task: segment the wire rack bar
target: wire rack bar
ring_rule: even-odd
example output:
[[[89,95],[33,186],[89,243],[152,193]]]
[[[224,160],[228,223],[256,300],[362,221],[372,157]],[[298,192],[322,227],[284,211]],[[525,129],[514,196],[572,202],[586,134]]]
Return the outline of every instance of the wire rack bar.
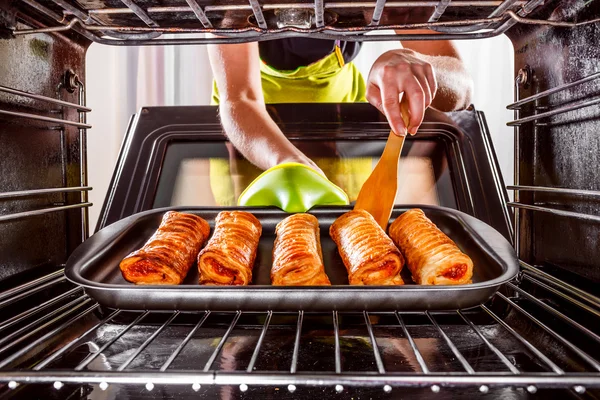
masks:
[[[496,295],[501,298],[513,307],[522,314],[529,318],[533,322],[568,348],[575,353],[584,360],[590,365],[598,371],[600,371],[600,364],[595,359],[560,335],[543,323],[538,319],[507,297],[502,294],[498,292]]]
[[[297,370],[298,357],[302,327],[304,313],[301,309],[298,313],[296,332],[294,346],[290,371],[291,374],[295,374]]]
[[[564,371],[559,367],[544,354],[506,323],[486,306],[484,305],[479,306],[498,323],[512,335],[516,339],[522,344],[537,357],[541,360],[556,374],[563,375]]]
[[[7,116],[15,117],[31,119],[41,121],[48,122],[56,124],[60,126],[74,126],[80,128],[91,128],[91,125],[81,123],[77,122],[60,119],[49,117],[28,113],[3,110],[0,109],[0,114],[9,115]]]
[[[385,369],[378,347],[376,339],[374,334],[372,325],[370,321],[369,313],[365,311],[363,313],[368,332],[373,349],[374,357],[377,365],[378,373],[383,374],[385,373]]]
[[[260,5],[258,0],[249,0],[250,5],[258,26],[262,29],[267,29],[268,27],[262,11],[261,5]]]
[[[150,381],[155,384],[167,384],[190,385],[197,383],[224,385],[240,385],[238,384],[281,386],[289,383],[322,387],[338,383],[349,386],[377,387],[386,384],[407,387],[419,387],[436,384],[446,387],[469,387],[475,385],[485,385],[501,387],[523,387],[534,384],[541,388],[562,388],[579,385],[589,388],[600,388],[600,378],[597,374],[587,373],[573,373],[561,376],[551,373],[533,373],[526,375],[484,373],[471,375],[463,375],[435,373],[426,375],[420,374],[372,375],[352,374],[273,374],[258,372],[253,373],[241,372],[204,373],[195,371],[171,371],[167,372],[145,371],[140,372],[136,371],[119,372],[107,371],[84,371],[74,374],[70,371],[58,370],[32,371],[4,371],[0,376],[0,382],[49,383],[57,382],[79,384],[85,383],[96,384],[104,382],[115,384],[138,384],[142,386]]]
[[[61,24],[64,22],[64,15],[60,15],[33,0],[20,0],[24,3],[31,7],[37,11]],[[84,29],[80,29],[79,27],[73,27],[73,30],[89,40],[93,41],[101,39]]]
[[[0,302],[0,309],[12,304],[24,298],[41,291],[52,286],[65,281],[64,274],[63,276],[59,276],[50,281],[43,283],[38,286],[32,287],[27,290],[15,295],[12,297],[4,297]],[[60,274],[62,275],[62,270]]]
[[[49,97],[28,92],[19,90],[12,88],[6,86],[0,85],[0,92],[3,92],[15,95],[26,97],[37,100],[42,101],[61,106],[75,109],[84,112],[89,112],[93,111],[90,108],[79,105],[78,104],[56,99]]]
[[[526,117],[515,120],[508,123],[507,122],[507,126],[516,126],[546,118],[557,115],[577,110],[583,108],[592,106],[600,103],[600,98],[596,98],[594,99],[590,99],[559,107],[547,112],[540,113]]]
[[[33,369],[35,371],[41,370],[58,358],[67,351],[76,345],[83,338],[89,334],[107,323],[115,317],[121,313],[121,310],[116,310],[108,316],[99,322],[71,341],[66,345],[62,347],[57,351],[36,365]]]
[[[76,287],[72,289],[34,307],[20,313],[0,323],[0,332],[13,326],[28,318],[53,306],[68,297],[75,294],[83,291],[83,287]]]
[[[567,323],[573,327],[577,329],[591,338],[596,341],[600,343],[600,336],[599,336],[584,326],[575,321],[561,312],[550,306],[526,291],[520,288],[509,282],[507,286],[516,291],[548,312],[552,314],[559,319]]]
[[[27,353],[47,340],[62,331],[70,327],[73,323],[87,315],[98,308],[99,304],[94,304],[56,328],[52,330],[36,340],[23,347],[15,353],[8,357],[0,361],[0,368],[4,368],[15,360]],[[75,307],[74,309],[65,313],[65,316],[78,309],[90,302],[89,298],[88,300]],[[59,320],[63,317],[60,316],[44,325],[49,326],[54,322]]]
[[[325,26],[324,13],[324,1],[322,0],[314,0],[315,24],[316,23],[316,28],[320,28]]]
[[[179,311],[176,311],[156,330],[153,332],[151,336],[146,339],[143,344],[139,346],[133,354],[124,362],[118,367],[117,371],[124,371],[143,350],[147,348],[147,347],[164,329],[168,327],[171,323],[180,313]]]
[[[254,26],[250,26],[242,28],[228,28],[212,29],[192,27],[151,27],[129,26],[101,26],[87,25],[77,17],[72,18],[66,25],[45,28],[16,30],[12,33],[19,35],[65,31],[71,29],[78,24],[90,31],[99,31],[112,30],[122,32],[149,32],[172,33],[210,33],[232,35],[243,34],[253,41],[268,40],[294,36],[305,36],[328,39],[345,37],[349,41],[371,41],[390,40],[394,38],[422,39],[437,40],[441,34],[409,34],[397,33],[388,35],[380,34],[375,37],[363,36],[364,33],[386,30],[396,30],[419,29],[443,27],[457,27],[478,24],[503,21],[507,18],[503,16],[491,19],[487,18],[476,19],[418,23],[394,24],[375,26],[368,25],[354,28],[349,35],[348,29],[329,25],[326,29],[312,28],[302,28],[291,26],[283,28],[271,29],[267,32]],[[502,33],[501,29],[486,32],[463,35],[455,34],[450,36],[466,39],[471,38],[485,37]],[[552,22],[540,20],[525,20],[533,24],[551,25]],[[229,41],[220,41],[216,38],[212,38],[206,42],[215,43],[226,43]],[[245,38],[230,38],[230,41],[240,41]],[[516,14],[507,12],[510,17]]]
[[[575,195],[586,196],[591,196],[593,197],[600,196],[600,191],[588,190],[575,189],[561,188],[552,187],[532,186],[525,186],[520,185],[516,186],[507,186],[508,190],[522,191],[543,192],[559,194]]]
[[[267,332],[272,317],[273,311],[268,311],[261,333],[257,342],[250,361],[247,368],[247,372],[252,372],[255,364],[258,358],[262,344]]]
[[[480,338],[490,349],[505,365],[513,374],[520,374],[520,372],[508,359],[504,354],[485,337],[481,331],[464,313],[457,309],[458,314]]]
[[[541,280],[569,293],[586,302],[600,309],[600,298],[584,291],[557,278],[545,272],[540,269],[519,259],[519,263],[525,273],[536,275],[536,278]]]
[[[575,212],[561,210],[550,208],[531,205],[520,203],[512,202],[508,202],[507,205],[512,207],[529,210],[543,212],[557,215],[565,217],[576,218],[591,221],[600,222],[600,216],[586,214]]]
[[[504,1],[500,0],[456,0],[451,2],[450,7],[472,7],[476,6],[485,7],[500,7],[511,0]],[[386,8],[434,7],[438,4],[437,0],[413,0],[409,1],[386,1]],[[361,8],[375,8],[380,0],[366,2],[324,2],[324,9],[346,8],[348,9]],[[262,10],[301,9],[314,9],[314,5],[311,1],[302,3],[267,3],[262,5]],[[204,9],[205,12],[241,11],[252,11],[251,5],[247,4],[213,4],[207,5]],[[183,6],[151,6],[145,9],[148,14],[158,13],[173,13],[190,12],[190,8]],[[99,9],[91,9],[87,12],[91,14],[102,14],[106,15],[115,14],[131,14],[134,12],[127,8],[112,8],[108,7]],[[528,2],[524,0],[517,0],[512,2],[511,6],[522,6]]]
[[[64,193],[75,192],[88,191],[92,190],[92,187],[86,186],[81,186],[77,187],[53,188],[26,190],[16,191],[0,193],[0,199],[8,198],[23,197],[41,195],[51,194],[56,193]]]
[[[97,22],[96,20],[91,18],[90,15],[89,15],[77,8],[73,6],[67,2],[63,0],[52,0],[52,3],[53,2],[61,7],[66,11],[76,16],[81,19],[87,23],[89,22],[93,23]]]
[[[79,139],[80,183],[81,186],[88,186],[88,173],[87,150],[87,129],[79,129]],[[81,239],[83,243],[89,236],[89,213],[87,208],[81,208]],[[78,91],[79,103],[84,106],[86,105],[86,93],[84,84],[77,75],[75,78]],[[88,192],[86,191],[80,191],[80,202],[85,203],[89,201]],[[84,112],[79,112],[79,123],[87,123],[87,116]]]
[[[373,26],[379,25],[386,3],[386,0],[377,0],[375,4],[375,9],[374,7],[373,15],[371,20],[370,25]]]
[[[422,370],[423,374],[430,374],[429,368],[427,366],[422,355],[418,349],[414,340],[408,330],[400,314],[397,311],[395,314],[398,321],[402,329],[404,334],[408,341]]]
[[[87,202],[89,203],[79,203],[70,205],[54,207],[37,210],[28,211],[4,215],[0,215],[0,222],[19,219],[27,217],[35,216],[55,212],[68,210],[73,209],[77,209],[85,207],[89,207],[94,204]]]
[[[18,294],[23,292],[28,293],[24,295],[35,293],[31,291],[36,289],[36,287],[47,282],[51,281],[55,284],[64,280],[64,269],[60,269],[56,271],[41,277],[17,286],[11,289],[0,292],[0,301],[8,299],[11,300]],[[0,308],[2,307],[4,303],[0,303]],[[55,278],[59,278],[58,280]]]
[[[475,372],[471,366],[461,353],[453,342],[441,328],[437,322],[430,313],[426,310],[425,314],[429,319],[442,337],[445,341],[468,374],[474,374]]]
[[[132,0],[121,0],[122,3],[126,5],[130,9],[131,9],[133,13],[149,27],[159,27],[159,25],[139,6]]]
[[[210,311],[206,311],[203,316],[173,352],[161,367],[160,370],[162,372],[166,371],[172,363],[188,343],[191,339],[195,333],[204,323],[211,313]]]
[[[255,42],[293,37],[305,37],[330,40],[341,40],[357,42],[411,40],[455,40],[480,39],[494,37],[504,33],[506,29],[501,27],[493,30],[483,32],[446,34],[402,33],[371,35],[359,34],[368,31],[368,26],[353,35],[348,35],[345,31],[332,28],[322,32],[304,31],[294,27],[288,27],[281,31],[271,32],[262,34],[253,27],[241,29],[233,32],[236,36],[226,37],[184,38],[162,39],[132,39],[122,40],[105,38],[94,35],[89,35],[91,40],[97,43],[109,45],[122,46],[196,45],[215,44],[229,44]],[[174,33],[211,33],[205,28],[140,27],[128,26],[100,26],[84,25],[86,30],[91,32],[108,30],[116,32],[151,32]],[[80,20],[75,18],[66,25],[55,27],[17,30],[13,31],[13,35],[20,35],[59,32],[75,29],[75,25],[80,24]],[[423,24],[409,24],[393,26],[380,26],[381,29],[403,30],[424,28]],[[441,26],[458,26],[463,25],[464,21],[451,21],[447,22],[432,23]],[[232,32],[223,29],[218,32],[222,35],[227,35]],[[485,19],[486,23],[493,22]]]
[[[56,321],[57,320],[52,318],[59,314],[61,318],[77,309],[75,306],[81,307],[84,302],[89,302],[89,298],[84,295],[73,300],[49,312],[38,319],[22,327],[8,335],[3,336],[0,340],[0,347],[8,343],[10,344],[0,348],[0,354],[11,347],[20,343]],[[47,323],[43,323],[49,320],[51,320]],[[39,326],[38,328],[33,328]]]
[[[522,275],[522,279],[526,280],[541,288],[566,301],[577,307],[586,311],[600,318],[600,311],[581,302],[544,283],[536,279],[529,274],[526,273]]]
[[[499,16],[503,14],[508,10],[509,10],[513,7],[517,6],[520,2],[517,0],[504,0],[489,16],[489,18],[493,18],[497,16]]]
[[[216,358],[220,352],[223,346],[227,340],[230,334],[233,330],[242,313],[241,311],[237,311],[229,327],[225,333],[222,337],[217,346],[211,355],[211,356],[205,365],[203,371],[207,373],[210,369]]]
[[[139,322],[143,320],[146,316],[150,314],[149,310],[141,314],[118,334],[109,341],[99,348],[95,353],[91,354],[87,357],[79,364],[73,369],[76,371],[81,371],[99,355],[115,342],[120,339],[123,335]]]
[[[513,110],[540,99],[551,95],[571,88],[590,81],[600,78],[600,71],[575,81],[557,86],[545,91],[540,92],[528,97],[510,104],[506,108]]]
[[[433,12],[428,21],[429,22],[435,22],[439,20],[451,2],[451,0],[440,0],[436,6]]]
[[[190,8],[194,13],[197,18],[202,24],[205,28],[213,28],[212,24],[201,7],[197,2],[196,0],[186,0],[186,1]]]
[[[341,371],[341,352],[339,336],[339,326],[338,315],[337,311],[333,311],[333,318],[334,338],[334,342],[335,348],[334,352],[335,358],[335,372],[339,374]]]

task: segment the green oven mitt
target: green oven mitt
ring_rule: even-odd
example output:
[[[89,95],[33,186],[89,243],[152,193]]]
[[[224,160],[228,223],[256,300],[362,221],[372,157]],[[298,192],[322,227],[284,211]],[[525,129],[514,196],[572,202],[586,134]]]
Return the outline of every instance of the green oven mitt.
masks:
[[[296,213],[305,212],[317,205],[349,205],[349,199],[346,193],[340,188],[308,166],[298,163],[283,163],[267,170],[260,175],[243,191],[238,200],[238,206],[275,206],[289,213]]]

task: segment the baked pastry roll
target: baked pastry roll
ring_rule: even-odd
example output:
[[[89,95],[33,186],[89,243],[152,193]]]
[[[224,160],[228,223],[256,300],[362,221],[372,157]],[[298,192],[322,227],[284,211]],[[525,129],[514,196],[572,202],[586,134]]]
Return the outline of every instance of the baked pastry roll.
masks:
[[[340,254],[348,272],[348,277],[350,285],[403,285],[404,283],[400,275],[401,270],[404,264],[404,258],[392,241],[369,213],[364,210],[354,210],[341,215],[330,227],[330,235],[337,245]]]
[[[216,216],[214,232],[207,245],[198,255],[199,283],[207,285],[249,285],[252,280],[252,271],[256,256],[258,244],[262,231],[262,226],[256,217],[249,212],[239,211],[223,211]]]
[[[273,250],[273,263],[271,273],[271,280],[273,285],[295,286],[312,285],[331,285],[330,281],[325,272],[320,241],[320,234],[318,221],[316,217],[310,214],[301,213],[291,215],[276,225],[276,238]]]
[[[390,225],[389,232],[391,237],[406,258],[408,267],[412,274],[412,278],[417,284],[428,285],[450,285],[471,283],[473,271],[473,263],[469,256],[463,253],[453,241],[446,235],[419,209],[412,209],[403,213]]]
[[[208,238],[210,230],[209,224],[201,217],[191,214],[169,211],[164,216],[158,229],[142,248],[133,252],[123,259],[119,265],[123,276],[127,281],[138,284],[178,284],[182,283],[193,264],[200,249]]]

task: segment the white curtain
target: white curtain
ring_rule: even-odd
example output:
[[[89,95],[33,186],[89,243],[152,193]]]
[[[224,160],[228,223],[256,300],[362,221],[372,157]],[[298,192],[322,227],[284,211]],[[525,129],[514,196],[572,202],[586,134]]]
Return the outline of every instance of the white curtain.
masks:
[[[131,115],[144,106],[193,105],[209,105],[212,82],[212,75],[205,46],[112,47],[93,44],[87,53],[87,105],[93,109],[88,118],[93,127],[88,135],[89,184],[95,188],[90,193],[90,200],[95,204],[90,210],[90,223],[93,230],[109,185],[121,143]],[[513,182],[513,141],[512,130],[505,125],[513,116],[505,107],[513,100],[513,50],[510,42],[505,36],[490,39],[458,42],[459,50],[475,82],[474,104],[477,109],[484,110],[506,185]],[[355,62],[366,78],[373,61],[378,55],[396,46],[395,42],[367,42]]]

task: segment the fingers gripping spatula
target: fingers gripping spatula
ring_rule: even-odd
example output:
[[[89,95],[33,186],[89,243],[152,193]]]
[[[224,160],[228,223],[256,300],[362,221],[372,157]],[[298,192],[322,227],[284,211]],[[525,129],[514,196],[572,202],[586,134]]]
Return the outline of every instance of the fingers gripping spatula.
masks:
[[[368,211],[382,228],[385,232],[394,205],[397,189],[398,162],[404,142],[405,136],[398,136],[391,130],[387,142],[382,155],[376,166],[367,180],[366,180],[361,189],[354,207],[355,210],[362,209]],[[403,99],[400,104],[402,117],[407,128],[409,123],[408,111],[406,103]]]

